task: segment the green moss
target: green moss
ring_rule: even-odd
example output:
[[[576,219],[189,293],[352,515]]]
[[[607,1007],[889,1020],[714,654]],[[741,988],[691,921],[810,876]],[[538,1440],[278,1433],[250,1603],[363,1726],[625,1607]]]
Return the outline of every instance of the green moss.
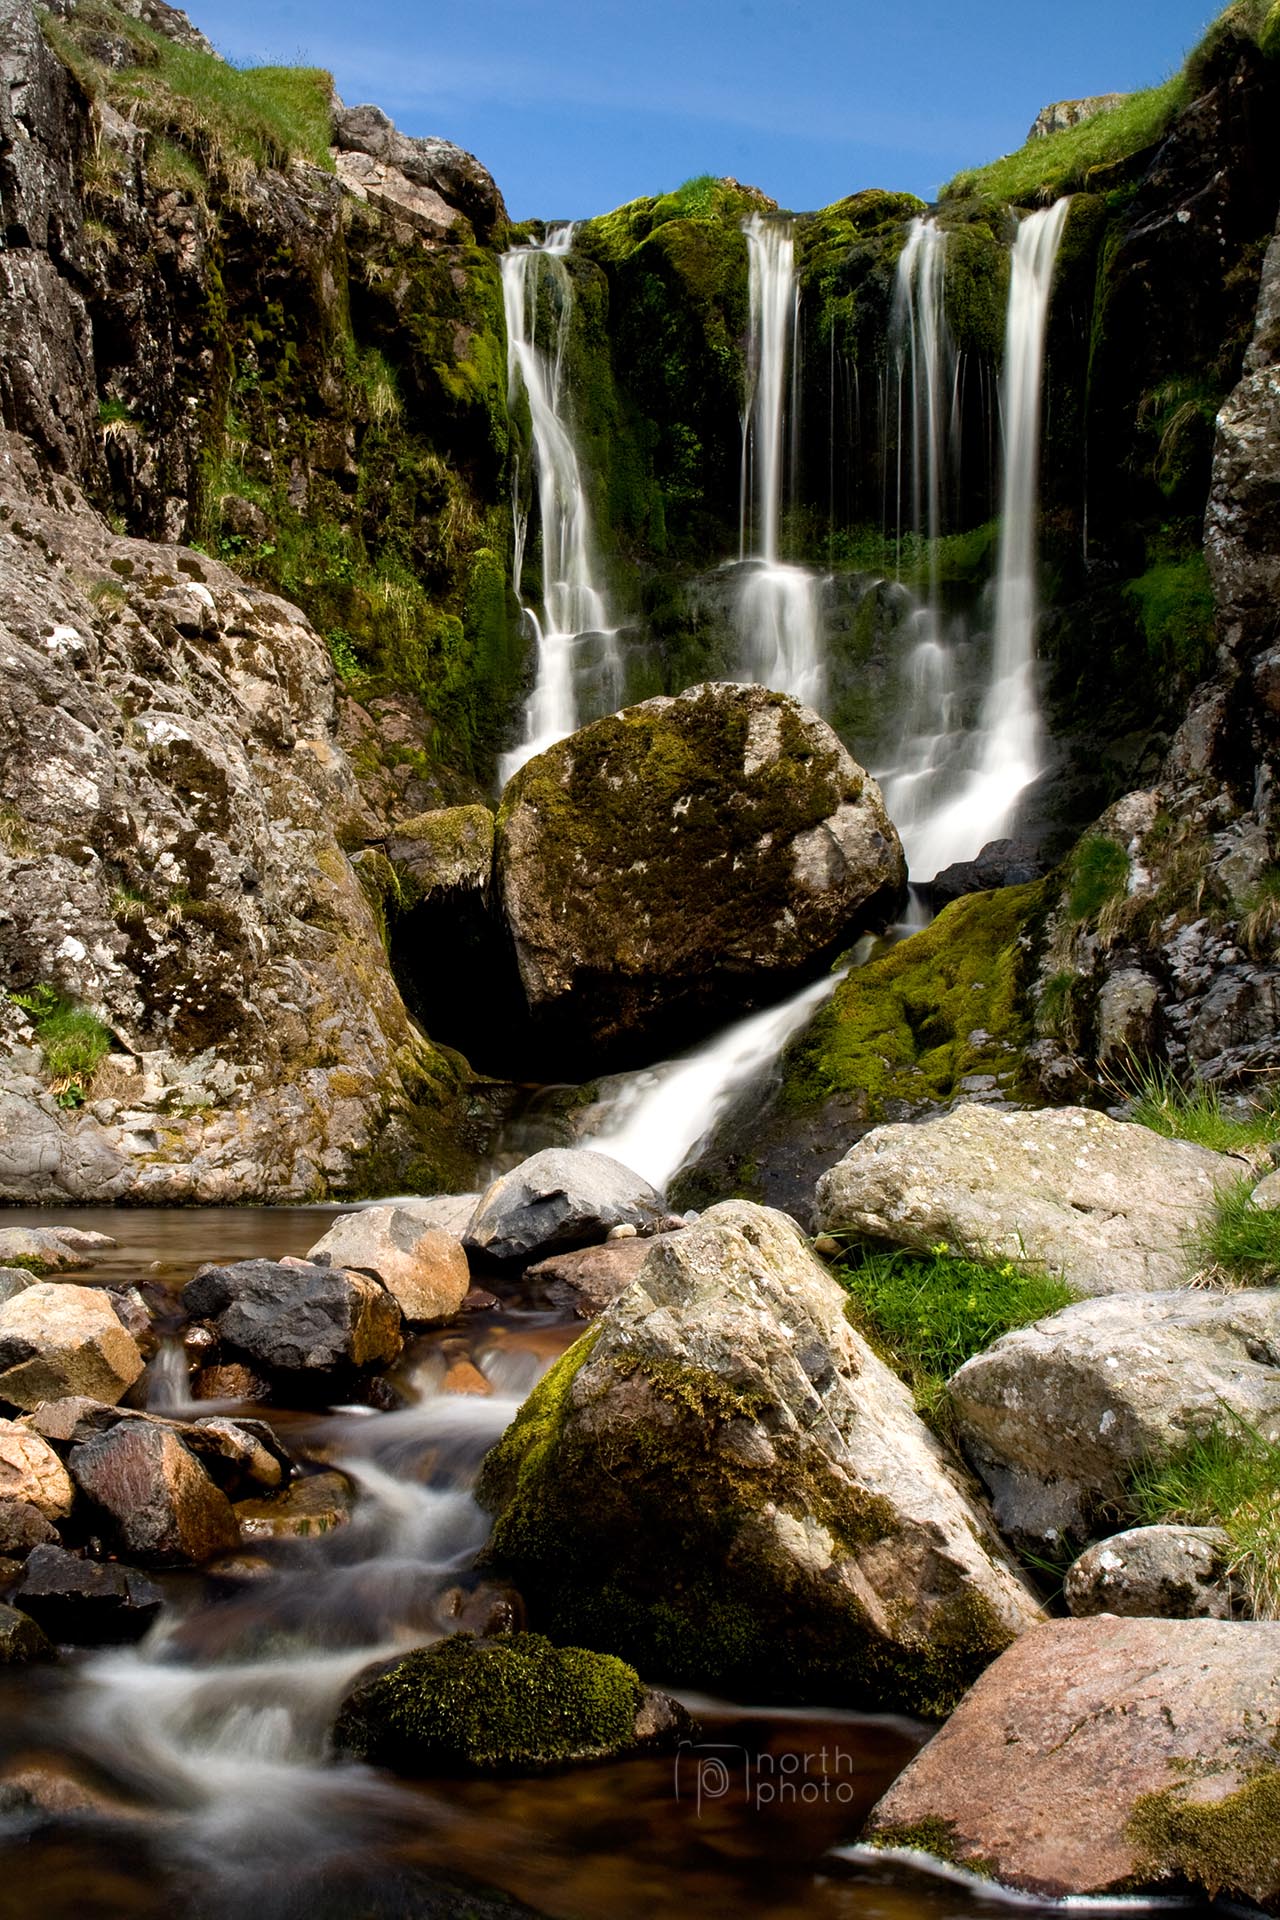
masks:
[[[1151,667],[1158,673],[1178,676],[1183,683],[1198,680],[1207,672],[1213,658],[1214,594],[1203,552],[1198,547],[1181,558],[1159,560],[1125,586],[1124,595],[1133,603],[1146,643]]]
[[[1026,995],[1029,965],[1022,937],[1044,917],[1045,888],[1038,884],[965,897],[951,904],[930,926],[848,976],[784,1061],[784,1099],[796,1106],[812,1105],[834,1094],[861,1093],[867,1097],[869,1118],[880,1118],[891,1100],[919,1104],[950,1099],[966,1075],[988,1072],[1016,1085],[1021,1050],[1031,1030]]]
[[[1116,841],[1104,835],[1089,834],[1078,843],[1069,863],[1068,913],[1073,921],[1082,922],[1094,919],[1108,902],[1124,894],[1129,877],[1129,860],[1124,848]]]
[[[1226,1893],[1272,1905],[1280,1891],[1280,1770],[1266,1764],[1232,1792],[1213,1798],[1214,1779],[1178,1779],[1161,1791],[1145,1794],[1136,1801],[1125,1832],[1138,1857],[1134,1878],[1137,1884],[1176,1878],[1204,1889],[1212,1898]]]
[[[483,1643],[461,1634],[417,1650],[359,1685],[344,1705],[336,1730],[337,1745],[361,1758],[416,1773],[525,1773],[616,1755],[635,1746],[635,1722],[644,1694],[636,1672],[616,1658],[574,1647],[557,1647],[538,1634],[523,1633]]]

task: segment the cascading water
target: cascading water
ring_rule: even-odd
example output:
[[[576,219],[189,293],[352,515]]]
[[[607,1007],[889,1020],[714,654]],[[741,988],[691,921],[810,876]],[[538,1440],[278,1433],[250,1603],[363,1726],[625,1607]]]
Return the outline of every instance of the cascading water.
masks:
[[[965,735],[958,727],[955,683],[948,675],[947,651],[912,658],[921,712],[933,705],[939,725],[932,735],[923,729],[884,780],[886,804],[902,835],[913,877],[924,881],[952,862],[968,858],[1007,830],[1019,795],[1041,774],[1040,725],[1034,680],[1038,612],[1036,546],[1041,397],[1045,339],[1054,268],[1069,201],[1062,200],[1023,219],[1013,248],[1001,394],[1004,452],[991,671],[977,727]]]
[[[749,399],[745,412],[740,515],[740,547],[746,570],[734,612],[742,642],[744,676],[820,709],[825,689],[817,579],[807,569],[780,561],[779,550],[787,429],[789,373],[795,366],[798,326],[798,290],[794,259],[794,230],[791,220],[753,214],[744,225],[749,251],[750,326]],[[794,432],[796,407],[791,405],[791,424]],[[749,524],[753,551],[747,553]]]
[[[522,742],[502,757],[499,772],[503,785],[527,760],[617,704],[622,692],[622,668],[616,628],[611,627],[594,546],[590,512],[569,418],[565,381],[565,356],[573,303],[572,281],[565,263],[572,244],[572,224],[551,229],[542,245],[511,249],[500,258],[508,349],[508,399],[513,407],[523,386],[530,410],[534,467],[542,531],[543,590],[541,612],[521,601],[536,644],[536,680],[526,708]],[[527,522],[517,467],[513,480],[516,593],[520,596]]]

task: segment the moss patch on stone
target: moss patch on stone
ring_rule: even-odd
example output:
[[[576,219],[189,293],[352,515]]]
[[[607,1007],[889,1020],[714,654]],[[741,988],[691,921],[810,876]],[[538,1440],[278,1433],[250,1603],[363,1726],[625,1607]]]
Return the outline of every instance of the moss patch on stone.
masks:
[[[524,1633],[484,1642],[462,1634],[416,1651],[356,1686],[341,1710],[335,1736],[339,1747],[364,1759],[410,1773],[525,1773],[614,1756],[635,1746],[635,1723],[644,1692],[636,1672],[617,1658],[575,1647],[557,1647],[539,1634]]]
[[[1031,1030],[1026,995],[1030,977],[1029,953],[1045,915],[1046,891],[1040,882],[962,898],[948,906],[930,926],[849,975],[786,1057],[783,1096],[792,1106],[809,1106],[837,1093],[864,1093],[871,1119],[883,1118],[891,1102],[920,1106],[952,1099],[966,1075],[990,1074],[1015,1093],[1021,1078],[1020,1057]]]
[[[982,1878],[995,1878],[995,1862],[981,1856],[970,1856],[963,1850],[954,1822],[936,1817],[926,1817],[916,1822],[891,1824],[875,1828],[865,1835],[865,1843],[873,1848],[917,1851]]]
[[[1272,1905],[1280,1894],[1280,1769],[1265,1767],[1232,1792],[1216,1799],[1208,1797],[1213,1781],[1183,1781],[1137,1799],[1126,1830],[1139,1858],[1134,1885],[1147,1885],[1153,1880],[1180,1879],[1203,1889],[1213,1898],[1223,1892]]]

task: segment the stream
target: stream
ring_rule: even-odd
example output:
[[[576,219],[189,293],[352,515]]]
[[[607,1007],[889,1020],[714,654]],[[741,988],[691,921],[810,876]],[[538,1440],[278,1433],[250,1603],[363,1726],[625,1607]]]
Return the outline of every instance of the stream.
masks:
[[[0,1919],[191,1915],[203,1920],[285,1920],[285,1916],[496,1916],[529,1910],[569,1920],[675,1919],[692,1911],[783,1920],[943,1920],[1008,1911],[996,1901],[834,1855],[929,1731],[904,1719],[811,1707],[788,1710],[682,1696],[700,1721],[700,1745],[685,1751],[533,1778],[410,1782],[330,1756],[326,1734],[342,1694],[366,1664],[452,1630],[452,1609],[473,1586],[488,1523],[470,1493],[480,1461],[542,1372],[581,1330],[520,1279],[500,1282],[502,1305],[416,1339],[392,1376],[404,1404],[389,1413],[342,1407],[319,1414],[260,1407],[307,1473],[339,1465],[357,1489],[349,1523],[313,1537],[248,1543],[223,1570],[162,1576],[167,1605],[140,1646],[76,1653],[57,1668],[0,1671]],[[6,1209],[5,1223],[105,1228],[121,1242],[90,1278],[177,1289],[204,1258],[305,1252],[333,1214],[327,1209],[162,1210]],[[448,1370],[465,1356],[483,1377],[486,1393],[446,1391]],[[210,1412],[212,1402],[173,1406],[173,1380],[152,1362],[151,1384],[169,1413]]]

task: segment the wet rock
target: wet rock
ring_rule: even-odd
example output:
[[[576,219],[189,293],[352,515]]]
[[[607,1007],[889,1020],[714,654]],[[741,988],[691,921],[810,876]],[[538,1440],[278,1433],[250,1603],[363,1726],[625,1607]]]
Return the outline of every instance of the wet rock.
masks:
[[[576,1763],[612,1759],[646,1745],[671,1744],[691,1729],[690,1717],[663,1696],[660,1711],[632,1668],[615,1658],[575,1647],[558,1647],[538,1634],[520,1633],[485,1642],[463,1633],[416,1651],[358,1683],[342,1704],[334,1735],[339,1750],[410,1773],[526,1774]]]
[[[872,1813],[867,1835],[877,1844],[919,1846],[1015,1889],[1047,1899],[1191,1887],[1273,1905],[1280,1892],[1273,1812],[1280,1786],[1280,1625],[1101,1618],[1051,1622],[1024,1636],[983,1675],[956,1713],[900,1776]]]
[[[387,844],[387,854],[412,902],[437,894],[486,893],[491,883],[494,848],[495,819],[490,809],[477,804],[433,811],[398,824]]]
[[[58,1456],[42,1437],[21,1423],[0,1418],[0,1499],[28,1502],[50,1520],[64,1518],[70,1513],[74,1496],[71,1482]]]
[[[874,781],[855,763],[825,722],[788,697],[755,686],[710,684],[649,701],[591,724],[526,763],[506,788],[498,821],[497,879],[528,1007],[547,1044],[604,1055],[663,1049],[768,997],[850,941],[860,926],[885,924],[896,909],[906,881],[902,851]]]
[[[453,1360],[447,1369],[442,1382],[443,1393],[488,1396],[492,1394],[492,1385],[481,1371],[467,1358],[461,1357]]]
[[[462,1304],[462,1311],[469,1313],[473,1312],[492,1311],[501,1307],[502,1303],[498,1296],[485,1288],[473,1286],[469,1290]]]
[[[927,892],[936,911],[962,895],[1008,886],[1022,885],[1040,878],[1046,869],[1046,863],[1035,848],[1008,838],[987,843],[973,860],[953,863],[939,872],[929,883]]]
[[[106,1516],[122,1551],[151,1565],[200,1564],[239,1545],[240,1534],[226,1496],[175,1433],[157,1424],[129,1420],[73,1447],[67,1463],[77,1484]]]
[[[0,1305],[0,1399],[30,1410],[41,1402],[79,1394],[114,1402],[140,1377],[145,1365],[137,1345],[102,1292],[64,1282],[41,1282]]]
[[[183,1302],[188,1314],[213,1321],[221,1340],[251,1365],[301,1386],[310,1377],[317,1392],[324,1392],[334,1376],[350,1375],[393,1360],[400,1350],[400,1309],[385,1288],[366,1276],[320,1265],[251,1260],[228,1266],[202,1266],[184,1290]]]
[[[1177,1619],[1200,1618],[1231,1619],[1235,1610],[1228,1572],[1231,1543],[1221,1528],[1155,1525],[1131,1529],[1091,1545],[1070,1567],[1063,1592],[1070,1613],[1078,1618],[1100,1614]]]
[[[54,1648],[45,1633],[32,1618],[18,1609],[8,1605],[0,1605],[0,1666],[21,1665],[54,1657]]]
[[[339,1472],[323,1472],[295,1481],[286,1491],[273,1497],[239,1501],[234,1512],[245,1543],[280,1538],[306,1538],[331,1532],[349,1522],[353,1499],[351,1483]]]
[[[625,1222],[634,1226],[656,1225],[666,1212],[662,1197],[647,1182],[607,1155],[587,1149],[552,1148],[536,1154],[493,1182],[479,1201],[466,1235],[465,1246],[496,1261],[522,1259],[556,1248],[569,1249],[604,1240],[612,1228]]]
[[[161,1590],[139,1570],[118,1563],[96,1564],[58,1546],[40,1545],[30,1554],[13,1597],[54,1642],[81,1645],[113,1644],[141,1639],[154,1621],[162,1604]]]
[[[193,1396],[196,1400],[257,1402],[266,1399],[270,1392],[269,1383],[263,1376],[242,1363],[224,1363],[201,1368],[195,1376],[192,1385]]]
[[[341,1217],[309,1251],[310,1260],[371,1274],[392,1294],[406,1320],[421,1324],[448,1318],[458,1311],[471,1283],[467,1259],[460,1240],[437,1228],[423,1225],[411,1210],[395,1205],[370,1207]]]
[[[1118,1295],[1081,1302],[1024,1329],[1006,1335],[961,1367],[948,1383],[948,1397],[964,1448],[989,1488],[1000,1527],[1032,1548],[1061,1535],[1084,1542],[1096,1512],[1120,1503],[1138,1462],[1165,1460],[1193,1435],[1238,1417],[1270,1437],[1280,1437],[1280,1292],[1265,1289],[1224,1294],[1194,1289],[1175,1293]]]
[[[214,1417],[203,1417],[181,1428],[181,1438],[221,1487],[233,1490],[244,1483],[275,1490],[288,1480],[292,1465],[267,1423],[259,1421],[236,1421]]]
[[[83,1269],[91,1264],[93,1255],[115,1245],[114,1241],[103,1235],[84,1233],[75,1229],[55,1229],[20,1227],[0,1228],[0,1264],[18,1259],[30,1263],[31,1270],[50,1273]]]
[[[916,1415],[907,1390],[848,1324],[844,1294],[785,1216],[738,1201],[710,1208],[697,1224],[655,1242],[638,1276],[538,1385],[483,1467],[477,1497],[497,1516],[487,1561],[523,1593],[534,1624],[562,1640],[588,1642],[681,1683],[785,1697],[819,1697],[945,1711],[990,1657],[1041,1614],[955,1461]]]
[[[1187,1284],[1195,1267],[1187,1244],[1212,1218],[1216,1195],[1240,1180],[1243,1165],[1233,1158],[1080,1108],[1008,1112],[968,1104],[927,1123],[876,1127],[818,1182],[815,1209],[818,1230],[851,1233],[925,1252],[942,1242],[961,1255],[1058,1273],[1077,1292],[1088,1295],[1174,1288]]]
[[[555,1255],[528,1268],[526,1278],[543,1286],[549,1298],[558,1306],[572,1309],[579,1318],[589,1319],[596,1315],[631,1284],[651,1250],[653,1240],[636,1238]]]
[[[58,1531],[42,1509],[25,1499],[0,1499],[0,1555],[20,1561],[34,1548],[46,1544],[58,1544],[60,1537]]]
[[[451,1630],[469,1634],[485,1639],[525,1631],[526,1613],[522,1597],[512,1588],[483,1582],[469,1592],[460,1587],[450,1589],[440,1596],[439,1609],[442,1619],[451,1624]]]

